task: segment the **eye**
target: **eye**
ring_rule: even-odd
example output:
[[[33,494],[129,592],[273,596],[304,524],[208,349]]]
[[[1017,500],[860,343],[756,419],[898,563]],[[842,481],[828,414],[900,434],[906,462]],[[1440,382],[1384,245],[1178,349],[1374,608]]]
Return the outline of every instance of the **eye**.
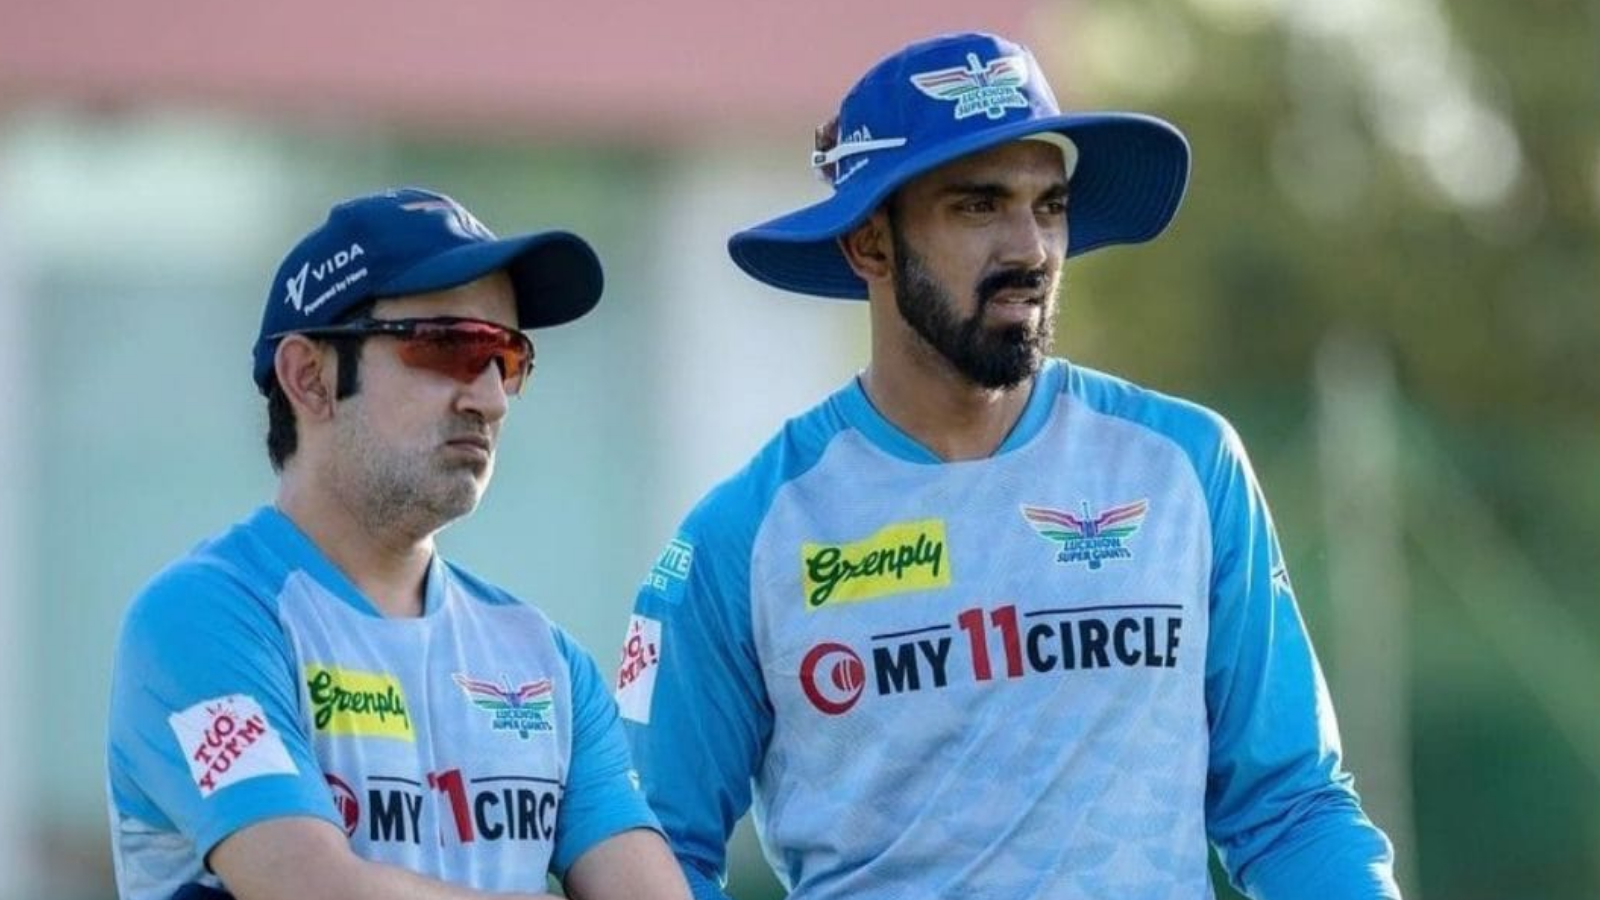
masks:
[[[1053,217],[1065,216],[1068,205],[1066,197],[1059,197],[1046,200],[1040,203],[1038,209],[1041,214]]]
[[[967,214],[985,214],[994,212],[998,205],[992,197],[977,196],[964,199],[955,204],[957,211]]]

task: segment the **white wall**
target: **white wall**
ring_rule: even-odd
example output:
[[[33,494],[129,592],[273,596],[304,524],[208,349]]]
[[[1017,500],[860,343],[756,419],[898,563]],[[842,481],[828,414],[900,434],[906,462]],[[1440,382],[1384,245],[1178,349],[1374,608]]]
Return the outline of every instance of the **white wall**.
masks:
[[[23,710],[28,683],[24,647],[28,641],[21,615],[23,598],[28,596],[21,546],[25,527],[23,493],[26,476],[22,433],[25,426],[24,407],[32,392],[26,360],[28,345],[20,275],[12,258],[11,223],[6,220],[4,203],[0,203],[0,784],[14,786],[25,782],[21,749],[28,731]],[[34,896],[31,860],[25,849],[26,825],[22,803],[0,802],[0,897]]]

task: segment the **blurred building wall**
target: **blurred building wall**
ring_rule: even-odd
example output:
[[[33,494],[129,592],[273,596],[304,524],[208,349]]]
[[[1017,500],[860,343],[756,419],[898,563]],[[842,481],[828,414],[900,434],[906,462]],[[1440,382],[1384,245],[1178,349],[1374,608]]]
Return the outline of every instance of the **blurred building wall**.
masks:
[[[12,647],[8,723],[31,723],[0,759],[38,777],[20,778],[7,847],[38,859],[52,897],[93,897],[104,889],[103,709],[117,622],[129,597],[163,565],[273,495],[263,448],[264,406],[248,379],[248,354],[276,258],[340,196],[390,183],[419,182],[450,191],[502,232],[569,226],[591,239],[607,263],[608,287],[600,309],[578,324],[537,334],[540,362],[533,388],[513,407],[495,481],[479,513],[441,536],[446,553],[548,610],[610,667],[637,581],[694,497],[738,466],[782,421],[847,378],[861,356],[851,332],[865,317],[858,304],[814,304],[760,290],[724,261],[726,232],[806,189],[803,174],[763,180],[764,153],[606,155],[501,149],[457,151],[403,138],[304,136],[284,141],[251,121],[184,114],[106,118],[50,113],[15,117],[0,150],[0,189],[21,235],[5,247],[27,262],[8,298],[5,343],[52,348],[50,353],[4,355],[11,397],[29,398],[22,385],[44,378],[38,403],[7,402],[4,449],[17,460],[0,518],[26,532],[5,543],[0,630]]]
[[[982,28],[1022,36],[1034,18],[1038,0],[989,0],[979,8],[961,0],[926,0],[904,5],[833,0],[752,5],[734,0],[682,0],[660,4],[574,3],[557,0],[477,0],[468,8],[416,0],[349,0],[336,4],[289,0],[271,4],[218,4],[195,0],[143,0],[114,4],[85,0],[0,0],[0,105],[42,97],[70,98],[110,106],[141,105],[155,98],[266,112],[293,120],[322,116],[365,122],[466,125],[564,139],[578,132],[628,143],[673,141],[710,146],[737,144],[762,129],[806,132],[868,65],[902,43],[946,31]]]

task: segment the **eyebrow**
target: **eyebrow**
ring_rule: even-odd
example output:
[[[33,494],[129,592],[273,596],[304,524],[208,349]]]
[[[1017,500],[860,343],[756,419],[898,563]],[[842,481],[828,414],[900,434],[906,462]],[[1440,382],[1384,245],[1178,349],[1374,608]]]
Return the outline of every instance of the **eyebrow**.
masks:
[[[987,199],[1005,199],[1013,196],[1017,193],[1011,188],[998,182],[985,182],[969,181],[951,183],[941,188],[938,193],[944,197],[959,196],[981,197]],[[1064,181],[1057,181],[1041,192],[1038,199],[1043,200],[1058,200],[1068,195],[1068,184]]]

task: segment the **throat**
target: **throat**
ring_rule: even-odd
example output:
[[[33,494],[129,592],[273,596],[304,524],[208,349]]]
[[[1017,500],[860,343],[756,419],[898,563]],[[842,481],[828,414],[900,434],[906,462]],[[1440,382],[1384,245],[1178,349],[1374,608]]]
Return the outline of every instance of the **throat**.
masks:
[[[432,533],[419,536],[403,528],[382,527],[348,503],[341,502],[338,493],[325,487],[311,490],[297,472],[282,478],[276,504],[279,510],[292,521],[326,559],[382,614],[391,618],[420,617],[425,610],[426,579],[434,551]]]
[[[859,377],[864,391],[879,413],[941,460],[951,462],[991,458],[1012,432],[1026,407],[1036,378],[1031,378],[1010,389],[988,389],[949,375],[930,378],[927,373],[918,373],[913,379],[901,378],[875,364]]]

